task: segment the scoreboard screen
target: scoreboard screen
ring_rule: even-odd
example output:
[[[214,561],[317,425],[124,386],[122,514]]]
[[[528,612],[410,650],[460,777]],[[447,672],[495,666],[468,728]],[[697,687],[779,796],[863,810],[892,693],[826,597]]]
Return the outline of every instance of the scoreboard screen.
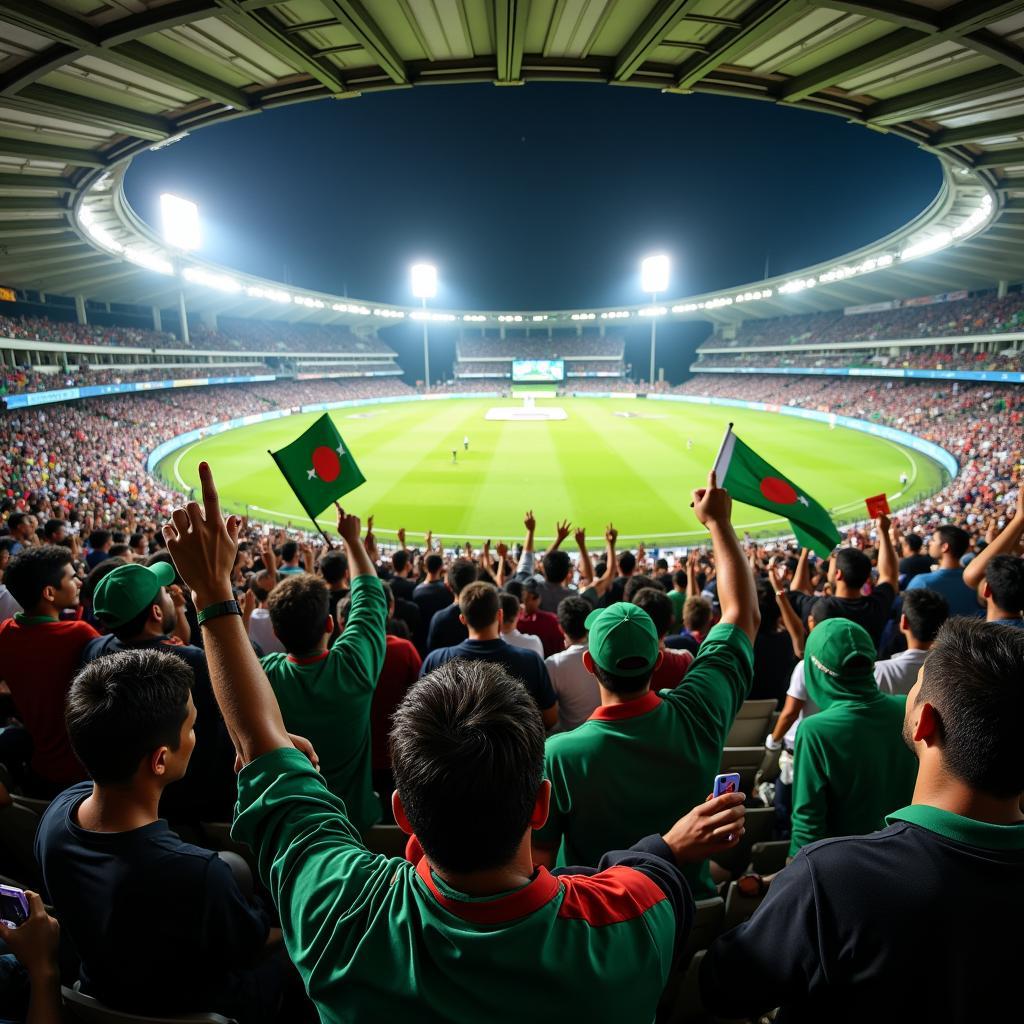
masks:
[[[546,360],[542,359],[515,359],[512,365],[512,378],[514,383],[555,383],[565,381],[565,360],[557,359]]]

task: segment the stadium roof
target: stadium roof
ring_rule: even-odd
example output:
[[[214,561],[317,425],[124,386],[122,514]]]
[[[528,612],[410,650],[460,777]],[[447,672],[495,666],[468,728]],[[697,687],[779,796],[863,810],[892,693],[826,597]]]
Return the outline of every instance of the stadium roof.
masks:
[[[0,284],[130,303],[174,305],[179,287],[155,236],[126,205],[119,184],[132,155],[220,121],[291,103],[434,83],[476,82],[585,81],[646,87],[677,93],[699,91],[794,105],[902,136],[936,155],[945,169],[943,189],[925,214],[878,244],[783,279],[673,301],[679,316],[777,315],[964,288],[979,289],[1024,276],[1024,4],[949,0],[809,3],[800,0],[254,0],[1,0],[0,5]],[[283,287],[195,260],[185,288],[191,310],[382,323],[390,307],[311,293],[282,300]],[[591,318],[565,311],[549,311],[552,320]],[[477,322],[497,315],[477,310]]]

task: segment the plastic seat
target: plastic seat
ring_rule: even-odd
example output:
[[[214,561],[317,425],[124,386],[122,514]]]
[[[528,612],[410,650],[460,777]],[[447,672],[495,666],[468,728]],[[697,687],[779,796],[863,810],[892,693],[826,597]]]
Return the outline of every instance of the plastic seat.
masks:
[[[744,834],[737,845],[731,849],[715,856],[714,861],[727,870],[735,874],[742,872],[750,862],[751,852],[755,844],[763,844],[772,840],[776,816],[775,808],[747,807],[745,813]]]
[[[224,822],[203,822],[198,827],[200,835],[198,844],[219,852],[226,851],[234,854],[243,859],[248,866],[253,879],[258,877],[257,863],[254,853],[248,846],[233,839],[230,834],[231,824]]]
[[[154,1017],[114,1010],[104,1005],[94,998],[79,991],[77,982],[74,989],[62,986],[63,1005],[67,1019],[88,1024],[237,1024],[233,1018],[228,1018],[216,1013],[194,1013]]]
[[[726,746],[723,750],[720,771],[722,773],[738,772],[741,776],[740,789],[749,796],[753,790],[754,778],[762,762],[764,755],[764,745],[734,747]]]
[[[726,739],[725,747],[744,747],[762,745],[769,730],[772,717],[776,707],[776,701],[772,699],[765,700],[748,700],[743,703]]]
[[[34,813],[39,817],[43,815],[49,806],[51,801],[43,799],[35,798],[12,793],[11,795],[14,803],[28,809]]]
[[[751,855],[750,870],[761,875],[773,874],[785,867],[790,844],[788,840],[757,843],[752,846]]]
[[[404,858],[408,836],[396,825],[373,825],[362,837],[364,843],[369,851],[394,858]]]
[[[749,896],[741,892],[736,881],[729,884],[725,900],[725,912],[722,931],[726,932],[750,919],[765,897],[761,895]]]
[[[660,1001],[657,1017],[659,1021],[671,1018],[681,1000],[687,972],[691,962],[699,951],[706,949],[721,931],[725,910],[724,900],[720,897],[714,897],[709,899],[696,901],[694,922],[683,948],[677,954],[673,968],[667,982]]]

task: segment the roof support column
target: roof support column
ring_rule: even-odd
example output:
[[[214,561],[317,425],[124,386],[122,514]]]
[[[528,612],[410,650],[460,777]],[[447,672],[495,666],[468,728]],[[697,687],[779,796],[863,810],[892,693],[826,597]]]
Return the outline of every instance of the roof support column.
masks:
[[[997,294],[1000,299],[1005,297],[1007,293],[1008,287],[1008,282],[1005,280],[999,280],[998,283],[998,290]]]
[[[178,300],[179,318],[180,322],[179,339],[183,344],[190,344],[189,331],[184,291],[179,289]]]
[[[161,310],[159,306],[154,305],[151,309],[153,326],[153,330],[157,332],[162,332],[162,327]]]
[[[77,321],[81,325],[86,325],[88,322],[87,318],[85,297],[79,294],[75,296],[75,306]]]

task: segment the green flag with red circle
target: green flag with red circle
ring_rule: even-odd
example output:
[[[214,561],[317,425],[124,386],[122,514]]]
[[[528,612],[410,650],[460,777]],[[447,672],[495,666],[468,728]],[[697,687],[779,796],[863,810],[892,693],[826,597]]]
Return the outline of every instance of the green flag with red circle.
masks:
[[[828,558],[842,538],[825,508],[801,488],[768,463],[734,434],[730,424],[715,464],[718,486],[726,488],[733,499],[788,519],[798,542],[804,547],[812,549],[822,558]]]
[[[365,482],[364,477],[329,415],[325,413],[295,440],[283,448],[269,453],[279,468],[309,517],[313,520],[333,503]]]

